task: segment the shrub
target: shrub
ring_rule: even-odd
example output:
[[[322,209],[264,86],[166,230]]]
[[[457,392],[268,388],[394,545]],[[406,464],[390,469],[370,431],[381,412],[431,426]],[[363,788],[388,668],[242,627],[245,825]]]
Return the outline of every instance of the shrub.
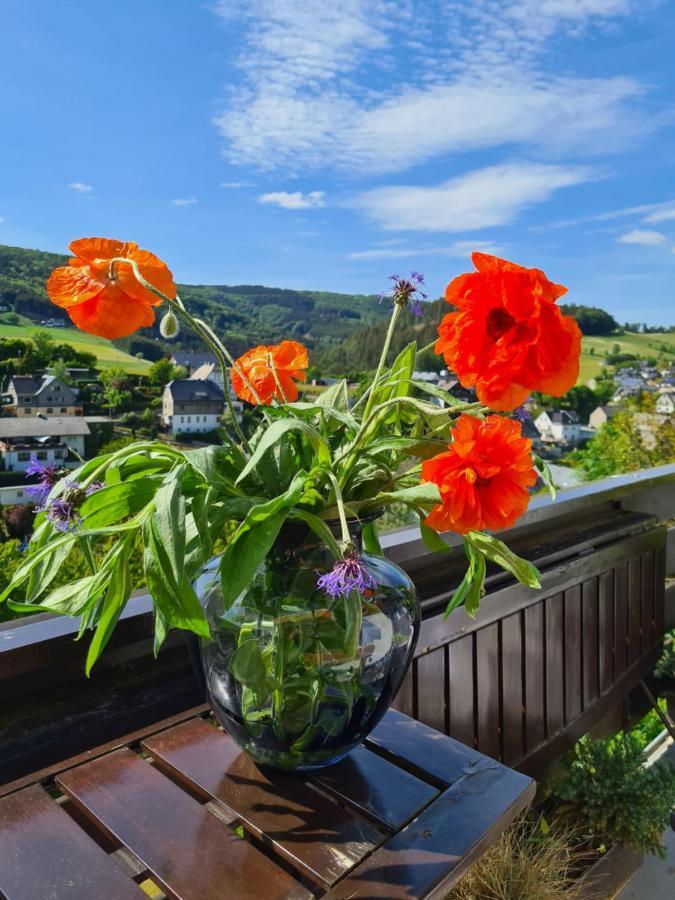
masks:
[[[666,854],[661,842],[661,835],[668,823],[671,809],[675,801],[675,768],[664,762],[646,768],[640,742],[630,734],[621,734],[612,738],[593,741],[584,736],[575,746],[566,778],[553,791],[559,798],[572,803],[581,821],[601,844],[621,844],[638,851],[654,853],[662,857]]]
[[[655,667],[654,674],[659,678],[663,679],[667,678],[671,679],[675,679],[675,629],[665,634],[662,653]]]
[[[538,821],[528,816],[503,833],[498,842],[487,851],[458,883],[448,896],[446,900],[553,900],[578,897],[582,886],[574,881],[587,854],[579,850],[572,831],[562,829],[543,832]]]

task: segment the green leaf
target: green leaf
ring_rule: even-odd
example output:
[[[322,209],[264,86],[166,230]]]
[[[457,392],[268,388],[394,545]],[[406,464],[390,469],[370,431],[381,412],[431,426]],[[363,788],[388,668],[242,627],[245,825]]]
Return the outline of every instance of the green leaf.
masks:
[[[50,534],[45,533],[41,542],[48,553],[32,568],[28,582],[26,593],[27,602],[35,600],[47,589],[59,572],[73,550],[76,539],[74,535],[69,535],[70,539],[62,543],[54,540],[53,529]],[[14,580],[18,580],[21,576],[21,568],[14,574]],[[51,544],[49,540],[50,535],[52,539]],[[27,562],[31,561],[29,555]]]
[[[290,511],[288,518],[292,520],[300,520],[305,522],[316,536],[322,540],[330,550],[335,559],[339,559],[341,554],[337,541],[332,531],[325,521],[317,516],[303,509],[295,508]]]
[[[155,520],[147,520],[144,530],[144,566],[147,586],[153,600],[160,612],[162,621],[166,628],[175,627],[191,631],[203,637],[209,637],[210,633],[203,610],[188,578],[184,574],[182,580],[177,581],[174,568],[155,529]]]
[[[287,509],[266,518],[258,524],[250,528],[229,544],[221,559],[220,568],[224,608],[228,609],[245,588],[250,584],[259,566],[273,545],[287,516]]]
[[[436,484],[431,482],[423,482],[418,484],[391,492],[384,492],[377,495],[373,500],[374,503],[384,503],[401,502],[413,505],[426,506],[439,504],[441,501],[440,493]]]
[[[83,521],[83,528],[91,530],[112,525],[130,516],[134,516],[151,503],[162,484],[162,477],[152,476],[117,483],[93,493],[83,503],[80,511]]]
[[[519,582],[529,587],[537,589],[541,587],[539,579],[539,572],[531,563],[517,556],[501,541],[493,536],[474,531],[466,535],[465,542],[469,542],[472,546],[487,558],[515,576]]]
[[[548,489],[551,497],[554,501],[556,499],[557,493],[550,468],[544,460],[539,455],[533,455],[533,460],[536,468],[539,472],[542,480]]]
[[[412,384],[415,388],[429,395],[441,400],[447,407],[455,407],[461,405],[463,402],[453,396],[448,392],[434,385],[423,382],[413,381]]]
[[[411,342],[398,354],[386,376],[386,380],[375,389],[371,404],[376,406],[395,397],[407,396],[410,392],[410,385],[415,363],[417,347],[416,342]]]
[[[317,431],[308,424],[300,420],[287,418],[275,421],[264,433],[253,454],[234,483],[238,484],[250,474],[257,466],[264,455],[269,450],[288,432],[294,430],[300,431],[309,441],[315,451],[319,462],[329,464],[331,460],[330,450],[328,445]]]
[[[161,544],[171,567],[174,580],[177,584],[183,580],[184,570],[185,542],[185,500],[181,493],[180,470],[179,468],[170,480],[163,485],[156,495],[154,503],[155,509],[152,515],[152,521],[154,533]]]
[[[36,550],[28,555],[23,563],[17,568],[10,582],[0,596],[0,603],[7,599],[13,590],[28,579],[35,568],[44,563],[48,571],[48,580],[51,581],[56,574],[63,560],[57,564],[50,561],[50,557],[62,548],[67,547],[69,553],[75,543],[75,536],[71,534],[62,535],[50,541],[47,533],[45,531],[45,543]]]
[[[329,387],[323,392],[319,396],[316,401],[316,405],[322,407],[332,407],[340,411],[348,412],[349,404],[346,379],[342,379]]]
[[[369,521],[363,528],[361,532],[364,551],[368,554],[374,556],[382,557],[383,553],[379,539],[376,523]]]
[[[110,582],[99,615],[97,626],[89,646],[86,662],[86,674],[88,678],[93,667],[105,648],[113,633],[122,612],[132,592],[132,586],[129,568],[129,558],[132,546],[131,540],[126,540],[112,572]]]
[[[264,686],[266,675],[265,664],[256,638],[244,640],[232,655],[229,666],[231,672],[235,679],[241,683],[255,689]]]
[[[438,533],[424,523],[420,518],[420,529],[422,540],[427,549],[435,553],[451,553],[452,549],[441,537]]]
[[[16,603],[10,600],[8,604],[9,608],[19,612],[51,612],[72,617],[80,616],[85,609],[94,602],[103,590],[105,586],[100,586],[100,581],[94,574],[53,590],[41,603]],[[92,588],[96,587],[97,581],[99,585],[98,593],[92,593]]]
[[[454,609],[463,604],[468,615],[474,618],[478,609],[483,590],[486,571],[485,560],[481,553],[475,550],[465,538],[464,547],[469,564],[462,581],[453,594],[442,617],[446,619]]]

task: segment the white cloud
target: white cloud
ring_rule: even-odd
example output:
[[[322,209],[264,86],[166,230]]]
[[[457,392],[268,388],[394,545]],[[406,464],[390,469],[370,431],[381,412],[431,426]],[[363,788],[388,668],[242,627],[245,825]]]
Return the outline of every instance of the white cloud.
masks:
[[[173,206],[180,207],[186,207],[196,205],[199,201],[194,197],[190,197],[188,198],[176,198],[171,201]]]
[[[233,181],[230,182],[221,182],[219,186],[225,189],[230,189],[234,190],[244,188],[247,184],[243,182]]]
[[[617,242],[625,244],[633,244],[647,246],[656,246],[664,244],[667,240],[666,236],[659,232],[651,230],[645,230],[635,229],[617,238]]]
[[[72,182],[74,183],[69,183],[68,187],[73,190],[79,193],[84,194],[91,194],[93,191],[93,187],[88,184],[80,182]]]
[[[468,257],[472,251],[478,250],[497,255],[503,252],[502,248],[497,245],[483,241],[458,241],[446,246],[420,247],[414,248],[392,247],[380,247],[363,251],[353,252],[347,255],[350,259],[367,261],[391,259],[403,259],[434,256],[451,257]]]
[[[384,229],[453,232],[467,231],[506,224],[514,220],[521,210],[547,199],[558,189],[579,184],[597,178],[597,173],[586,167],[514,162],[471,171],[461,176],[431,187],[406,185],[377,188],[360,193],[350,204],[362,211]]]
[[[324,191],[312,191],[306,194],[299,191],[294,192],[278,191],[262,194],[258,196],[258,202],[262,204],[275,205],[285,209],[293,210],[319,208],[326,206],[324,199],[325,195]]]
[[[650,223],[658,223],[666,221],[670,221],[675,219],[675,201],[671,201],[665,203],[656,205],[651,213],[645,217],[644,221]]]
[[[414,4],[407,0],[315,0],[220,0],[216,9],[236,31],[242,47],[236,63],[244,78],[229,89],[226,108],[214,121],[225,141],[225,154],[231,161],[266,168],[300,169],[333,166],[368,172],[394,172],[445,154],[481,148],[520,145],[558,156],[568,153],[607,153],[656,125],[659,116],[642,114],[634,102],[643,96],[644,86],[628,77],[578,78],[548,70],[548,42],[566,35],[578,37],[595,24],[602,27],[620,17],[639,14],[650,2],[634,0],[459,0],[453,3]]]

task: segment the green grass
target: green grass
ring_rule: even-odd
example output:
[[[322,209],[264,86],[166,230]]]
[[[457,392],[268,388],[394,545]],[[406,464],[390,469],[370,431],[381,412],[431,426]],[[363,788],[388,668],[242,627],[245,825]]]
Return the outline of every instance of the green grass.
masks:
[[[121,367],[131,374],[145,374],[152,363],[145,360],[135,358],[113,346],[110,341],[72,329],[64,328],[43,329],[48,332],[55,342],[69,344],[78,350],[96,355],[99,367],[103,369],[115,367]],[[22,324],[18,325],[6,325],[0,319],[0,338],[29,339],[39,326]]]
[[[581,356],[579,384],[585,384],[590,378],[599,376],[603,369],[602,363],[605,351],[611,353],[614,345],[619,345],[620,352],[632,354],[644,358],[653,357],[663,360],[665,364],[675,365],[675,333],[661,333],[649,334],[627,333],[623,335],[593,336],[584,336],[582,340],[582,352]],[[668,348],[668,352],[664,352],[661,348],[664,344]],[[594,354],[589,353],[594,348]]]

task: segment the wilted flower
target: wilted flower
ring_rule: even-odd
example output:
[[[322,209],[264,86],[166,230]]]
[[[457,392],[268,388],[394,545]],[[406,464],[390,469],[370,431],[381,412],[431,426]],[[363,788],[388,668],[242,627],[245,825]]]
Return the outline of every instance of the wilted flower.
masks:
[[[381,301],[386,298],[392,299],[394,303],[404,307],[408,306],[412,314],[418,317],[422,315],[422,302],[427,296],[419,287],[424,284],[424,276],[414,270],[407,279],[397,275],[391,275],[389,280],[393,282],[393,287],[379,296]]]
[[[57,530],[66,532],[74,530],[82,521],[79,510],[86,497],[105,487],[102,483],[97,481],[85,488],[78,482],[68,480],[65,484],[65,488],[62,494],[49,503],[46,514],[47,519]]]
[[[321,576],[317,582],[317,587],[332,597],[348,596],[354,590],[363,593],[367,590],[374,589],[377,585],[375,578],[370,574],[361,560],[354,556],[349,556],[336,562],[331,571]]]
[[[37,501],[39,507],[43,507],[49,494],[54,486],[66,472],[65,469],[55,464],[45,465],[35,457],[32,457],[28,466],[25,471],[26,476],[36,475],[39,479],[39,483],[35,485],[31,485],[26,488],[26,493]]]

